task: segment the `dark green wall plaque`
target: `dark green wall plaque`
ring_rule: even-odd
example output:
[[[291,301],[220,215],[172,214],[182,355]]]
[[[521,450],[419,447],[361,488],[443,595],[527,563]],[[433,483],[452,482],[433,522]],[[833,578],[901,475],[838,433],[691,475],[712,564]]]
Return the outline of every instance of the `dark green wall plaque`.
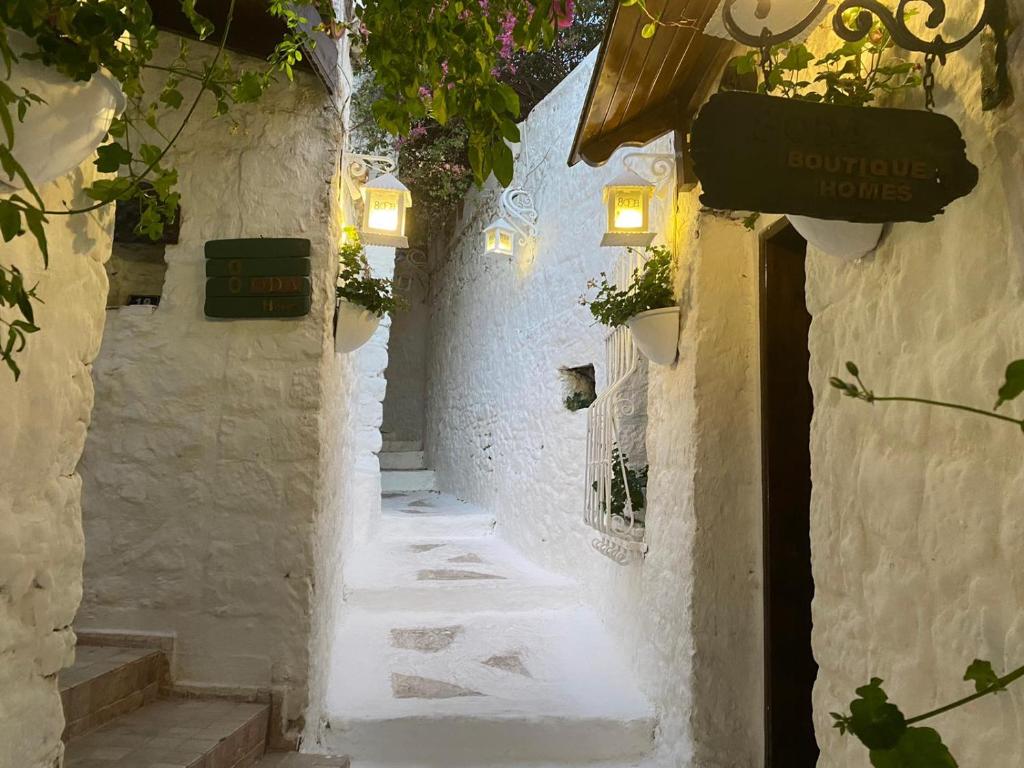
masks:
[[[206,288],[205,315],[212,318],[292,318],[307,315],[311,308],[310,240],[298,238],[247,238],[209,241],[205,245],[207,283]]]
[[[306,316],[311,309],[311,298],[307,296],[253,297],[225,297],[207,296],[205,303],[205,313],[208,317],[241,319],[242,318],[290,318]]]
[[[301,238],[244,238],[207,241],[205,245],[205,255],[207,259],[241,259],[264,258],[308,258],[310,254],[310,240]]]
[[[263,259],[208,259],[206,263],[206,276],[211,277],[238,277],[307,276],[311,274],[310,260],[306,258],[267,258]]]
[[[978,169],[967,160],[965,143],[955,122],[944,115],[915,110],[837,106],[742,92],[716,93],[702,108],[691,130],[691,149],[695,172],[702,185],[701,204],[711,208],[801,215],[858,222],[932,221],[951,202],[971,192],[978,180]]]
[[[309,277],[283,276],[255,276],[253,277],[224,277],[212,278],[207,281],[206,296],[211,297],[296,295],[311,296],[311,283]]]

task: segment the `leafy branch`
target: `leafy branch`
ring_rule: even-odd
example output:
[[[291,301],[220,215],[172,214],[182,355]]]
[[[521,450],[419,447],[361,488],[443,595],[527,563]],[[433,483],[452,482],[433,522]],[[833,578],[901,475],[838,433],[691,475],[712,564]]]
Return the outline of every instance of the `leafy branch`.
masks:
[[[634,6],[638,8],[649,21],[641,29],[642,38],[653,38],[659,27],[672,28],[681,28],[699,30],[698,19],[681,16],[674,19],[666,19],[663,12],[656,16],[648,9],[645,0],[622,0],[621,5],[625,7]]]
[[[339,250],[339,280],[336,290],[336,298],[345,300],[362,307],[379,317],[396,311],[404,307],[405,302],[394,294],[394,286],[390,279],[373,277],[366,255],[355,228],[347,227],[345,233],[345,240]]]
[[[846,370],[854,377],[854,381],[846,381],[838,377],[833,377],[829,380],[831,386],[841,391],[845,396],[872,404],[888,402],[902,402],[915,403],[956,410],[1014,424],[1024,431],[1024,419],[1019,419],[995,412],[1005,403],[1015,399],[1024,392],[1024,360],[1018,360],[1011,363],[1007,368],[1005,376],[1006,380],[999,390],[998,399],[992,410],[986,410],[962,404],[932,399],[909,396],[880,396],[866,386],[861,378],[858,366],[852,362],[846,362]]]

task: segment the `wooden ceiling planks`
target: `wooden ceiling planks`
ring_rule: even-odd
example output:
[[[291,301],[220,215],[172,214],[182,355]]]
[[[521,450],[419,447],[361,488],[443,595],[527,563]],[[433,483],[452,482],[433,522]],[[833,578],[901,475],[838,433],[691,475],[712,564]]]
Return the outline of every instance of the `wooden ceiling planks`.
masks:
[[[605,33],[569,161],[570,166],[581,160],[591,165],[602,165],[619,146],[641,145],[688,122],[699,105],[699,101],[733,49],[731,41],[705,36],[695,29],[662,26],[652,38],[643,38],[641,32],[647,18],[638,7],[617,4]],[[667,19],[693,18],[701,30],[716,11],[718,0],[648,0],[648,10]]]

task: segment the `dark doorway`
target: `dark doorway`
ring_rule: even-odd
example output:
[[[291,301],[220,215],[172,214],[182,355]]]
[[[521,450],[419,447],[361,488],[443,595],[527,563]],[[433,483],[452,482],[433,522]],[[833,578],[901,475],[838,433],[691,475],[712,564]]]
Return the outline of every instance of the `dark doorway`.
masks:
[[[805,298],[805,271],[806,241],[784,220],[763,239],[760,272],[763,508],[764,512],[765,722],[766,768],[815,768],[819,754],[812,721],[812,690],[818,669],[811,648],[811,603],[814,591],[810,551],[810,428],[814,401],[808,379],[808,336],[810,321]]]

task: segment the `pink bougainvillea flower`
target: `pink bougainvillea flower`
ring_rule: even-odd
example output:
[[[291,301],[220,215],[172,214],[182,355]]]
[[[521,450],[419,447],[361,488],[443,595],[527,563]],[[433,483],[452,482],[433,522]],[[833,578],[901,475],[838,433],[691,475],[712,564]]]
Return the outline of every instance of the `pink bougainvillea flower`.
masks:
[[[571,26],[574,20],[575,0],[553,0],[551,10],[552,20],[558,29],[565,29]]]

